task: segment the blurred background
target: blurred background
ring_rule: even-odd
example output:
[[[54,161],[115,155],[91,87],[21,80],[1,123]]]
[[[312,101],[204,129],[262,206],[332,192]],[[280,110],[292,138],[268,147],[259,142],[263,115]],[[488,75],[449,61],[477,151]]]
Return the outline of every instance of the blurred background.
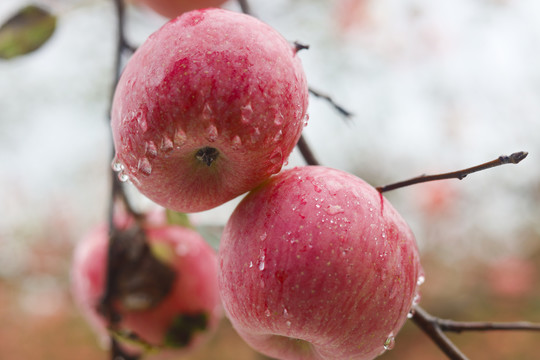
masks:
[[[420,175],[451,171],[479,164],[519,150],[529,151],[529,157],[518,165],[506,165],[457,180],[441,181],[393,191],[385,194],[415,231],[426,274],[421,303],[433,315],[458,320],[527,321],[540,322],[540,66],[540,3],[536,0],[250,0],[251,8],[259,18],[278,29],[287,39],[311,45],[300,53],[311,87],[326,94],[355,115],[347,121],[323,100],[311,97],[308,125],[303,133],[322,164],[349,171],[378,186]],[[0,59],[0,359],[104,359],[108,358],[73,305],[69,289],[71,256],[74,245],[92,226],[105,220],[108,203],[111,142],[107,120],[112,85],[116,24],[113,0],[34,0],[58,16],[56,29],[49,42],[33,53],[9,60]],[[453,334],[452,338],[471,359],[538,359],[538,332],[494,332]],[[186,359],[263,359],[240,341],[225,319],[219,332],[207,346]],[[396,346],[380,359],[445,359],[438,349],[410,322],[396,337]],[[132,3],[127,8],[127,37],[132,44],[139,44],[167,20]],[[238,200],[213,210],[192,215],[194,223],[222,226]],[[1,0],[0,24],[29,2],[23,0]],[[288,167],[304,164],[296,150],[289,159]],[[239,11],[236,1],[230,0],[224,7]]]

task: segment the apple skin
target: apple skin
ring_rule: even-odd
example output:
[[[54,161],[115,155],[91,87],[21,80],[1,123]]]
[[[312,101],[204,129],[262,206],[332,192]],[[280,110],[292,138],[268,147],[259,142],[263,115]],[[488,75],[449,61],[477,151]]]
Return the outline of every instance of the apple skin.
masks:
[[[137,3],[144,4],[157,13],[167,18],[171,19],[176,17],[185,12],[191,11],[191,10],[221,6],[227,0],[137,0]]]
[[[393,338],[405,322],[414,300],[423,273],[415,240],[411,230],[390,203],[371,186],[355,176],[338,170],[317,166],[307,166],[283,171],[249,193],[236,208],[225,227],[220,244],[219,257],[220,266],[219,285],[225,311],[240,336],[255,349],[271,357],[288,360],[321,359],[373,359],[393,344]]]
[[[172,225],[153,226],[144,230],[152,247],[159,247],[161,255],[166,254],[168,264],[175,270],[177,275],[171,291],[156,307],[144,310],[127,310],[119,303],[117,309],[122,318],[119,328],[136,334],[146,345],[141,347],[130,342],[122,342],[122,347],[133,353],[142,352],[147,345],[160,348],[171,353],[184,353],[199,346],[215,332],[222,316],[222,309],[217,286],[217,258],[215,252],[198,233],[190,229]],[[106,320],[97,310],[105,286],[108,237],[108,227],[104,224],[93,229],[76,245],[72,269],[72,291],[75,302],[86,319],[105,343],[109,337]],[[206,322],[204,329],[195,329],[185,338],[186,342],[174,344],[166,343],[165,338],[167,331],[171,329],[173,319],[181,316],[202,319]]]
[[[308,92],[306,78],[295,48],[271,27],[250,16],[221,9],[207,9],[188,12],[169,22],[148,38],[128,62],[117,86],[112,107],[112,127],[117,163],[123,169],[121,175],[129,178],[142,194],[164,207],[185,213],[203,211],[220,205],[252,189],[280,170],[299,138],[307,118]],[[208,160],[208,149],[215,149],[218,156],[210,161],[202,160],[201,150]]]

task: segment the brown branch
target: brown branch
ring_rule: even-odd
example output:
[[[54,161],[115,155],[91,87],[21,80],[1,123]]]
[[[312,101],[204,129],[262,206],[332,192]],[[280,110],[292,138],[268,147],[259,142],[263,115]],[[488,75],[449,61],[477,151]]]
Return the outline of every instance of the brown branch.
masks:
[[[446,319],[437,319],[437,323],[443,331],[459,333],[466,331],[540,331],[540,324],[523,321],[517,322],[469,322],[457,321]]]
[[[476,166],[452,172],[434,175],[423,175],[407,180],[388,185],[382,186],[376,188],[380,193],[420,183],[439,180],[455,178],[461,180],[472,173],[484,170],[506,164],[517,164],[527,157],[528,153],[521,151],[512,154],[508,156],[503,155],[496,159]]]
[[[468,359],[451,341],[443,332],[438,321],[439,319],[429,314],[422,308],[416,305],[411,319],[426,335],[430,337],[433,341],[450,360],[466,360]]]
[[[314,155],[303,135],[302,134],[297,144],[297,146],[303,157],[307,165],[318,165],[320,164]]]
[[[252,13],[251,9],[247,0],[238,0],[238,2],[241,8],[241,11],[245,14],[252,15]]]
[[[352,113],[340,105],[339,105],[328,95],[322,93],[313,89],[313,88],[309,87],[309,92],[314,96],[325,100],[336,110],[347,120],[351,119],[353,115]]]

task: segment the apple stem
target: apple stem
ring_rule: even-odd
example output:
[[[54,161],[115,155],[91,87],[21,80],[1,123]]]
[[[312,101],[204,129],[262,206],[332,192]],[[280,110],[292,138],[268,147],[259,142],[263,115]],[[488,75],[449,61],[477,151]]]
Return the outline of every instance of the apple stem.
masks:
[[[423,175],[407,180],[375,188],[380,192],[384,192],[420,183],[439,180],[455,178],[461,180],[472,173],[484,170],[506,164],[517,164],[527,157],[528,153],[523,151],[512,154],[508,156],[504,155],[500,156],[496,159],[476,166],[452,172],[433,175]]]
[[[318,91],[310,87],[308,89],[311,94],[316,97],[325,100],[347,120],[351,119],[353,117],[353,113],[345,109],[345,108],[338,104],[328,95]]]
[[[244,14],[251,15],[252,15],[252,13],[251,9],[247,0],[238,0],[238,2],[241,8],[241,10]]]
[[[311,149],[306,141],[304,136],[302,135],[301,135],[298,141],[297,146],[303,157],[307,165],[318,165],[320,164],[316,158],[315,157]]]

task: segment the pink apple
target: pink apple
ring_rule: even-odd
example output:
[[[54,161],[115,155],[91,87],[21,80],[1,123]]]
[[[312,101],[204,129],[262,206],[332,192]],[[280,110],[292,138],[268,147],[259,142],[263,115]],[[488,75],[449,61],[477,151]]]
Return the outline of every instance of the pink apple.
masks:
[[[112,127],[116,153],[116,169],[122,169],[121,178],[128,178],[146,196],[160,205],[181,212],[194,212],[210,209],[250,190],[280,170],[299,138],[304,125],[308,100],[307,84],[300,60],[296,54],[296,48],[288,42],[273,28],[250,16],[220,9],[207,9],[189,12],[169,22],[151,36],[137,51],[126,66],[115,93],[112,111]]]
[[[172,349],[182,352],[193,349],[215,332],[222,313],[217,284],[217,266],[216,253],[196,231],[173,225],[152,226],[144,230],[153,251],[159,254],[159,258],[176,273],[172,288],[166,297],[156,306],[139,309],[119,301],[116,305],[121,318],[117,330],[126,334],[135,334],[138,338],[135,345],[130,342],[123,342],[123,346],[130,351],[140,352],[149,346],[164,349]],[[106,272],[106,265],[108,242],[108,227],[103,225],[96,228],[78,243],[75,251],[72,272],[72,282],[74,299],[85,317],[103,338],[107,337],[107,322],[97,309],[104,292]]]
[[[159,14],[165,17],[170,18],[174,18],[185,12],[193,10],[198,9],[213,7],[218,7],[227,1],[225,0],[137,0],[137,2],[143,4],[147,6]]]
[[[257,350],[271,357],[288,360],[305,359],[349,360],[372,359],[393,346],[394,338],[406,320],[423,277],[416,244],[412,232],[397,211],[374,188],[355,176],[338,170],[316,166],[285,170],[248,194],[237,207],[226,225],[221,241],[219,257],[220,265],[219,284],[224,308],[234,327],[247,343]]]

